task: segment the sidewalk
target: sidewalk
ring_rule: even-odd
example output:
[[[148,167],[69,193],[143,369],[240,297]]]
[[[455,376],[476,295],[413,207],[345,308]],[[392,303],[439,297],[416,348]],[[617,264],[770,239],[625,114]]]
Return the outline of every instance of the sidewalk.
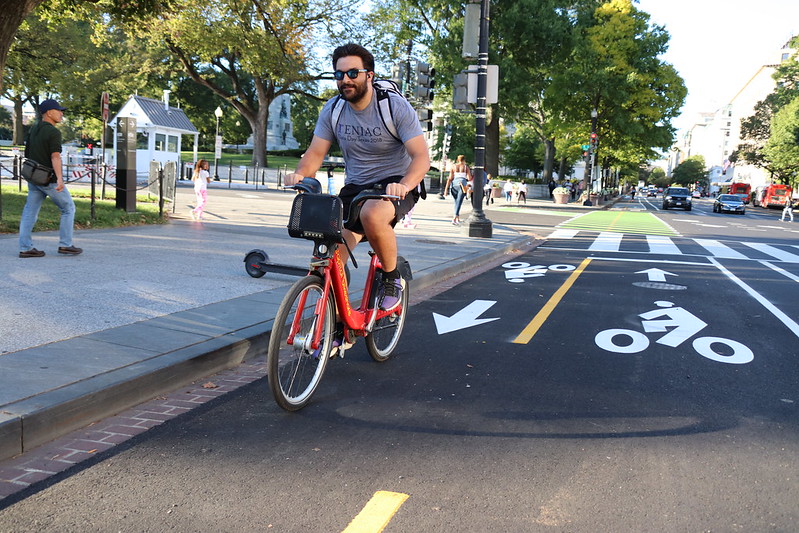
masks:
[[[212,183],[205,222],[192,222],[187,210],[194,200],[191,188],[179,184],[176,213],[170,223],[160,226],[75,231],[75,244],[85,249],[81,256],[58,256],[58,232],[34,233],[35,246],[47,252],[46,258],[18,259],[17,234],[0,236],[0,459],[11,457],[144,401],[264,353],[272,321],[284,293],[296,278],[272,273],[255,280],[244,272],[243,257],[253,248],[265,249],[273,262],[306,266],[312,245],[309,241],[288,238],[285,225],[293,193],[237,188],[227,198],[215,193],[228,185]],[[416,229],[397,227],[400,254],[409,259],[413,269],[412,291],[418,291],[527,245],[533,238],[494,223],[491,239],[469,238],[461,228],[450,225],[452,201],[430,194],[412,213]],[[581,205],[556,206],[550,201],[530,200],[519,208],[559,208],[580,212],[589,209]],[[366,268],[352,269],[353,287],[362,287]],[[366,265],[368,245],[360,245],[355,254],[360,265]],[[498,200],[486,212],[503,207],[504,201]],[[471,208],[464,204],[462,219],[467,220]]]

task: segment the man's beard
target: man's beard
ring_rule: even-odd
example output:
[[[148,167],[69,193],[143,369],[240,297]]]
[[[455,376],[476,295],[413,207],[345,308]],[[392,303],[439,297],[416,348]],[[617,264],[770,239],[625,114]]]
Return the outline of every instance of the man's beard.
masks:
[[[365,81],[361,84],[354,82],[339,86],[339,91],[341,98],[352,103],[356,103],[366,96],[367,92],[367,82]],[[353,87],[354,91],[350,91],[349,96],[346,95],[344,89]]]

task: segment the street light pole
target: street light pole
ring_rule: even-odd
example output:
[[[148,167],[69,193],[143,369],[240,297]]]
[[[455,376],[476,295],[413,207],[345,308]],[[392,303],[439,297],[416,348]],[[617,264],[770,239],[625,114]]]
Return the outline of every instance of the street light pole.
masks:
[[[215,181],[219,181],[218,170],[218,160],[221,156],[221,139],[219,135],[219,121],[223,114],[222,109],[218,106],[214,112],[216,119],[216,129],[215,142],[214,149],[215,151],[214,178]]]
[[[489,0],[481,0],[480,28],[479,39],[477,89],[475,163],[473,177],[472,213],[466,223],[467,230],[470,237],[492,238],[492,223],[485,215],[482,208],[482,204],[485,181],[485,163],[487,100],[489,23]]]
[[[593,204],[590,199],[590,193],[593,188],[594,178],[594,172],[596,165],[596,154],[598,142],[597,135],[597,121],[598,113],[596,108],[593,108],[591,112],[591,133],[589,146],[590,166],[590,170],[584,177],[586,198],[583,203],[584,206],[592,206]]]

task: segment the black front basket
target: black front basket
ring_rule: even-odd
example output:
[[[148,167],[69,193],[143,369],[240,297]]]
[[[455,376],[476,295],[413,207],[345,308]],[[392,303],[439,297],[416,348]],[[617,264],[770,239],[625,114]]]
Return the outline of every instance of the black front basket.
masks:
[[[317,241],[334,242],[343,242],[342,233],[343,222],[342,221],[343,207],[341,199],[337,196],[322,194],[298,194],[294,199],[288,225],[288,232],[291,237],[300,238]]]

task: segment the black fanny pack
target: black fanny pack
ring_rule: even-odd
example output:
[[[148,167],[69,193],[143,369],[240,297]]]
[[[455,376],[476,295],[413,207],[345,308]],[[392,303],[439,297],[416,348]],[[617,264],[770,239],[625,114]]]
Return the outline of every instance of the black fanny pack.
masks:
[[[25,158],[22,164],[21,172],[24,179],[29,182],[39,186],[45,186],[56,181],[54,170],[52,168],[42,165],[31,159]]]

